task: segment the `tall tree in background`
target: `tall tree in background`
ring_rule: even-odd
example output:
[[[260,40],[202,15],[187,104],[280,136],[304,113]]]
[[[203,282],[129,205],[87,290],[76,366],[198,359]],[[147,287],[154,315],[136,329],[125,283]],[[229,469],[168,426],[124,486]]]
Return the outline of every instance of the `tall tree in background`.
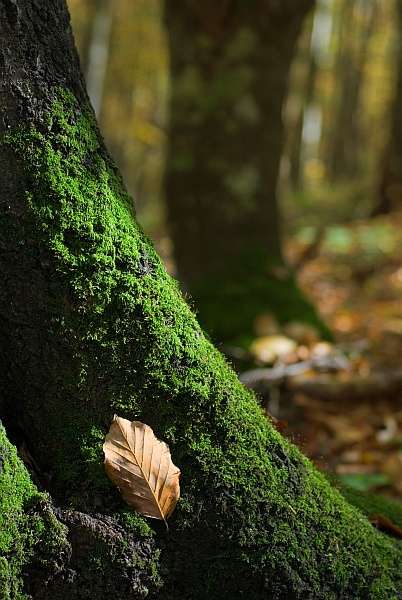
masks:
[[[91,40],[88,51],[88,60],[85,74],[87,89],[93,108],[98,119],[100,118],[103,98],[106,72],[109,56],[110,37],[113,20],[113,11],[116,0],[98,0],[97,5],[97,9],[93,23]]]
[[[380,163],[379,185],[379,201],[373,212],[374,215],[389,212],[394,208],[402,206],[402,0],[397,0],[397,7],[399,15],[399,22],[400,36],[398,52],[398,61],[396,89],[391,116],[390,137],[388,146],[383,159]]]
[[[191,0],[165,0],[165,14],[168,31],[171,62],[170,146],[166,171],[166,191],[170,227],[180,279],[193,297],[202,323],[219,339],[251,331],[253,319],[260,313],[271,309],[283,320],[298,318],[314,319],[313,311],[298,292],[292,278],[285,274],[283,281],[272,280],[272,266],[282,263],[280,225],[276,196],[276,186],[283,141],[282,109],[287,87],[287,80],[295,43],[305,16],[314,4],[313,0],[293,0],[279,3],[269,0],[251,0],[247,2],[228,0],[198,2]]]
[[[338,108],[333,117],[333,123],[330,137],[331,141],[327,159],[330,174],[333,180],[351,179],[356,178],[361,171],[361,167],[358,155],[360,135],[358,113],[361,87],[363,82],[364,70],[367,58],[367,50],[376,20],[378,6],[374,0],[363,3],[346,0],[341,8],[343,17],[339,24],[340,29],[338,38],[339,48],[335,76],[338,83]]]
[[[53,498],[39,494],[0,425],[0,597],[9,600],[107,600],[111,598],[208,599],[301,600],[338,599],[387,600],[401,595],[401,543],[374,529],[362,513],[351,506],[315,467],[268,422],[252,393],[244,388],[218,351],[203,336],[194,317],[132,213],[132,205],[98,130],[79,69],[64,0],[0,1],[0,72],[1,80],[0,159],[2,186],[0,211],[0,414],[9,436],[31,446],[24,456],[41,480],[46,479]],[[114,413],[148,423],[160,438],[167,441],[181,473],[182,498],[170,520],[170,529],[123,508],[123,499],[104,474],[102,444]]]
[[[286,134],[282,160],[285,165],[283,181],[283,186],[296,192],[303,187],[302,161],[303,143],[302,137],[305,113],[312,99],[315,81],[316,69],[316,58],[312,42],[313,24],[315,19],[311,18],[305,22],[303,34],[299,36],[290,74],[292,85],[287,96],[283,111],[283,117]]]

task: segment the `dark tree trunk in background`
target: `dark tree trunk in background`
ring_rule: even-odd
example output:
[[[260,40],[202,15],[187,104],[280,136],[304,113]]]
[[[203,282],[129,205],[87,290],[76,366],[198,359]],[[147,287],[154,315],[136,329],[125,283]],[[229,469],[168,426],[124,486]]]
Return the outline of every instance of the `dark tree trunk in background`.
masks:
[[[273,428],[250,391],[245,389],[220,353],[204,338],[195,318],[132,213],[132,205],[114,165],[103,144],[82,82],[64,0],[0,0],[0,175],[0,416],[7,428],[0,427],[0,598],[7,600],[120,600],[149,597],[158,600],[216,600],[229,599],[278,600],[385,600],[401,597],[401,543],[374,529],[363,512],[357,511],[299,451]],[[104,471],[102,445],[114,414],[146,423],[169,445],[174,462],[180,469],[181,498],[166,528],[164,523],[142,517],[127,507]],[[52,496],[39,494],[8,438],[12,438],[35,473],[37,483],[46,481]]]
[[[306,25],[303,33],[298,40],[290,74],[291,82],[291,90],[288,94],[284,108],[283,115],[285,130],[285,141],[282,159],[285,163],[285,168],[280,183],[285,189],[289,189],[296,193],[303,188],[302,156],[303,144],[302,138],[305,113],[313,98],[316,72],[316,56],[311,44],[314,19],[310,18]]]
[[[339,92],[339,104],[333,120],[327,163],[332,180],[356,179],[361,172],[358,151],[360,133],[358,112],[360,91],[363,79],[364,68],[367,57],[367,49],[372,33],[376,18],[377,8],[374,0],[365,3],[363,11],[365,18],[359,22],[353,16],[355,2],[346,1],[342,9],[343,19],[341,23],[340,38],[341,50],[339,56],[336,74]]]
[[[174,245],[179,277],[185,290],[191,293],[203,324],[219,339],[251,331],[253,318],[260,312],[272,309],[282,319],[297,318],[295,296],[290,291],[272,304],[274,293],[270,284],[270,267],[281,262],[281,241],[276,189],[279,165],[283,142],[282,108],[287,88],[287,80],[295,43],[305,16],[314,4],[313,0],[278,2],[259,0],[240,2],[228,0],[197,2],[190,0],[165,0],[165,15],[169,38],[171,63],[170,147],[166,171],[166,191],[170,229]]]
[[[381,160],[379,182],[379,201],[373,212],[373,216],[381,214],[387,213],[402,206],[402,1],[398,0],[397,4],[399,15],[399,25],[400,33],[396,92],[392,109],[390,129],[390,141],[383,160]]]
[[[96,115],[99,121],[101,115],[106,71],[109,57],[110,41],[110,37],[113,21],[113,13],[115,0],[98,0],[95,18],[93,23],[91,40],[88,52],[88,61],[85,75],[88,93]]]

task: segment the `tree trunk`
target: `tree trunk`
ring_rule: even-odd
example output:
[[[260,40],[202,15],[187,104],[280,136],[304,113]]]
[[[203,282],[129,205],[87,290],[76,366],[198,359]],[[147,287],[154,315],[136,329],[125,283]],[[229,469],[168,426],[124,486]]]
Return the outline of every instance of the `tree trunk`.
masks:
[[[315,50],[311,45],[314,20],[310,18],[304,29],[303,34],[299,36],[290,74],[290,88],[283,111],[283,116],[285,132],[285,140],[282,161],[285,160],[285,173],[281,180],[281,186],[296,193],[304,187],[302,164],[303,142],[302,138],[305,113],[313,98],[314,87],[317,68]]]
[[[101,114],[106,72],[109,56],[110,40],[110,36],[113,20],[114,0],[101,0],[97,5],[96,15],[93,23],[91,41],[88,54],[88,65],[86,71],[86,78],[87,90],[95,113],[98,119],[100,119]]]
[[[200,313],[201,324],[220,340],[243,334],[252,334],[253,321],[259,313],[273,310],[282,322],[306,315],[314,321],[313,311],[295,290],[293,279],[272,283],[271,268],[282,261],[280,226],[276,195],[276,187],[283,142],[282,110],[295,42],[305,15],[314,4],[313,0],[280,3],[264,0],[237,2],[229,0],[198,2],[190,0],[165,1],[165,14],[169,37],[171,64],[170,147],[166,170],[166,192],[170,226],[179,276],[185,290],[190,292]]]
[[[203,336],[194,317],[132,214],[131,204],[113,164],[104,148],[84,89],[63,0],[21,1],[0,0],[1,68],[0,170],[3,184],[0,202],[0,398],[0,413],[10,437],[23,449],[39,480],[48,481],[53,500],[38,495],[0,429],[0,582],[4,598],[64,599],[155,598],[165,599],[242,598],[380,599],[401,597],[401,543],[373,529],[368,520],[342,497],[293,445],[281,437],[220,355]],[[147,520],[127,508],[103,471],[102,445],[114,413],[150,424],[158,437],[169,443],[174,462],[181,468],[182,497],[166,528],[162,522]]]
[[[398,10],[400,34],[398,60],[396,91],[391,114],[390,133],[390,140],[384,156],[380,162],[379,169],[378,203],[373,210],[372,216],[389,213],[393,210],[398,209],[402,206],[402,99],[402,0],[398,0],[396,4]]]
[[[341,39],[341,48],[338,56],[337,77],[341,91],[338,108],[334,116],[331,137],[331,144],[328,154],[328,162],[330,174],[333,181],[357,179],[361,173],[361,168],[358,153],[359,141],[361,137],[358,116],[360,90],[362,86],[368,47],[376,21],[378,9],[374,0],[365,4],[364,11],[364,18],[359,21],[354,17],[355,3],[348,0],[343,3],[340,35]]]

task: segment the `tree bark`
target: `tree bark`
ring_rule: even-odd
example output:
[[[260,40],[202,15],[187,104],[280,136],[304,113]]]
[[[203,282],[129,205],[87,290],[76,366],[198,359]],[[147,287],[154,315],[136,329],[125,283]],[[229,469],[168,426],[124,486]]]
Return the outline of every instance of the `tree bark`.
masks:
[[[280,224],[276,194],[276,188],[283,141],[282,111],[295,42],[305,15],[314,4],[313,0],[293,1],[281,3],[264,0],[241,2],[225,0],[198,3],[191,0],[165,1],[165,15],[168,32],[171,62],[171,87],[169,149],[166,171],[166,193],[169,223],[179,277],[185,290],[191,294],[200,313],[201,324],[219,340],[252,333],[254,319],[259,313],[271,310],[283,321],[304,317],[314,320],[313,311],[294,289],[293,279],[272,285],[271,268],[282,263]],[[283,286],[282,294],[275,293]]]
[[[48,480],[51,497],[39,496],[1,428],[0,438],[0,580],[4,598],[64,599],[155,598],[271,598],[380,599],[401,597],[401,543],[372,528],[362,512],[350,506],[301,453],[270,426],[252,393],[245,389],[222,357],[201,334],[195,318],[132,215],[131,202],[102,142],[84,89],[63,0],[0,0],[1,135],[0,152],[2,187],[0,210],[0,329],[1,333],[0,414],[14,443],[28,445],[39,480]],[[148,423],[159,438],[168,441],[174,462],[181,468],[182,497],[166,528],[162,522],[152,522],[123,507],[121,497],[104,474],[101,446],[114,414]],[[7,534],[12,524],[14,547]]]

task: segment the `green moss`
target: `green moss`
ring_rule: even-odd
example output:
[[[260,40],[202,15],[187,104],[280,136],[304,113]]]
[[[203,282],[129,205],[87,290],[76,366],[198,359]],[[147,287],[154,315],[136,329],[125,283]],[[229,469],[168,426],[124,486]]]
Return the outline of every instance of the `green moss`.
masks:
[[[245,390],[223,358],[202,335],[192,312],[183,300],[176,284],[168,277],[148,238],[135,223],[130,201],[96,133],[90,108],[79,108],[73,96],[63,93],[50,109],[44,122],[13,133],[6,140],[33,180],[25,191],[28,207],[22,229],[9,225],[21,247],[21,262],[29,273],[33,262],[48,270],[50,285],[41,300],[46,308],[38,321],[40,360],[33,367],[26,363],[27,377],[14,399],[21,421],[35,419],[36,445],[51,464],[54,494],[66,502],[74,494],[77,500],[90,505],[98,494],[109,495],[111,485],[103,473],[101,441],[108,429],[114,412],[130,419],[137,418],[151,425],[157,436],[169,443],[174,462],[181,470],[182,499],[172,517],[172,526],[182,532],[200,522],[206,514],[216,536],[225,541],[235,564],[263,579],[260,597],[390,599],[399,585],[400,550],[395,543],[373,529],[361,513],[347,503],[291,444],[284,440],[265,418],[252,392]],[[211,599],[220,597],[219,581],[209,590]],[[239,595],[246,582],[244,578],[235,581]],[[47,383],[38,392],[37,380]],[[219,566],[227,563],[216,556]],[[93,558],[95,568],[100,557]]]
[[[46,495],[38,493],[17,453],[15,447],[8,442],[4,428],[0,423],[0,597],[5,600],[21,600],[29,597],[23,593],[23,571],[35,555],[39,559],[46,560],[52,554],[65,542],[64,529],[56,520],[51,513],[45,511],[40,514],[33,510],[34,506],[46,501]]]
[[[123,508],[114,514],[114,518],[128,531],[138,534],[143,537],[153,537],[155,533],[146,520],[131,509],[127,508]]]

